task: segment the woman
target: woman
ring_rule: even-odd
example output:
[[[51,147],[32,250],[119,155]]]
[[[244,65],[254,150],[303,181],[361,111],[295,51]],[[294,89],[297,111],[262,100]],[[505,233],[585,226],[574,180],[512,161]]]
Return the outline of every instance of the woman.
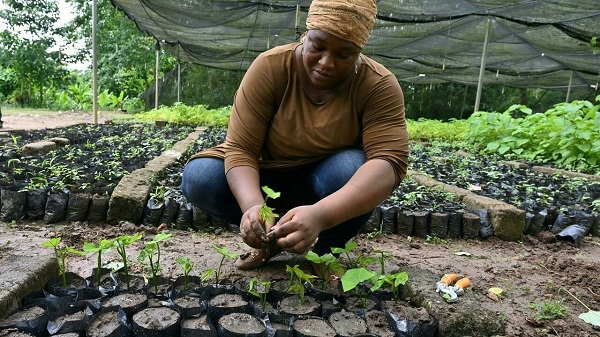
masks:
[[[302,42],[276,47],[259,55],[249,68],[236,92],[225,143],[192,157],[186,166],[182,180],[182,191],[190,202],[209,213],[232,223],[239,223],[242,238],[252,249],[235,262],[242,271],[259,267],[282,250],[300,254],[311,248],[319,255],[330,253],[332,247],[341,247],[360,232],[374,210],[400,183],[406,174],[408,158],[408,135],[406,129],[403,95],[395,76],[381,65],[361,53],[375,22],[376,8],[374,0],[315,1],[310,6],[306,22],[307,26]],[[269,206],[282,216],[274,223],[261,223],[259,212],[264,199],[260,188],[265,185],[282,194],[279,199],[268,199]]]

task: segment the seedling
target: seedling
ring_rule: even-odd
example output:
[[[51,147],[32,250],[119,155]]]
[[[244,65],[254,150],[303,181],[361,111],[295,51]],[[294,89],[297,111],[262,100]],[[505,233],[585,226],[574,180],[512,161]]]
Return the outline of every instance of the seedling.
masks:
[[[391,251],[377,250],[372,251],[377,254],[380,254],[379,260],[380,268],[380,273],[381,275],[385,275],[385,258],[391,254]]]
[[[128,290],[130,290],[130,278],[128,265],[127,263],[126,246],[131,244],[141,239],[142,237],[140,233],[132,235],[124,235],[119,237],[115,239],[113,243],[117,248],[117,253],[121,256],[123,264],[123,270],[125,274],[126,282]]]
[[[405,285],[408,280],[408,273],[406,272],[397,272],[397,273],[386,275],[383,276],[383,281],[391,286],[394,299],[395,302],[397,303],[399,299],[399,293],[400,285]]]
[[[143,262],[147,258],[149,262],[151,272],[153,280],[155,293],[158,293],[157,276],[161,273],[162,269],[160,265],[160,242],[161,242],[173,236],[171,233],[158,233],[152,241],[146,243],[139,256],[138,259],[139,262]]]
[[[79,251],[61,243],[61,237],[56,237],[42,243],[43,247],[53,248],[55,256],[60,272],[62,276],[63,283],[63,287],[65,288],[67,287],[66,268],[66,256],[68,253],[83,256],[85,256],[85,252]]]
[[[305,288],[304,284],[307,283],[312,286],[311,279],[317,278],[317,276],[310,274],[306,273],[300,269],[298,265],[291,267],[288,265],[286,265],[286,270],[290,275],[290,285],[287,291],[294,293],[299,296],[301,306],[304,302]]]
[[[535,318],[539,319],[548,320],[552,320],[566,316],[568,312],[568,307],[564,303],[564,298],[560,298],[562,299],[549,300],[542,303],[534,303],[529,306],[530,309],[536,311]]]
[[[259,211],[259,215],[261,219],[264,223],[274,223],[274,218],[280,216],[272,211],[275,209],[267,206],[267,201],[269,198],[276,199],[280,197],[281,192],[275,192],[267,186],[262,186],[262,189],[266,196],[262,205]]]
[[[347,265],[349,269],[364,267],[366,267],[370,264],[378,261],[376,257],[366,256],[359,252],[353,258],[349,253],[357,247],[357,243],[353,241],[349,241],[345,244],[345,248],[333,247],[331,249],[334,254],[345,254],[347,261]]]
[[[365,308],[367,303],[367,297],[368,293],[377,290],[383,283],[383,281],[377,282],[380,278],[380,275],[374,272],[363,267],[346,270],[344,274],[341,279],[342,287],[344,292],[348,292],[352,290],[357,289],[357,294],[362,300],[362,307]],[[368,290],[370,291],[364,291],[360,288],[356,288],[360,284],[362,284],[367,281],[371,281],[375,285]]]
[[[188,257],[181,256],[176,259],[176,261],[180,266],[184,274],[184,290],[189,290],[190,286],[189,284],[189,280],[188,276],[194,265],[190,260],[189,257]]]
[[[269,280],[270,281],[260,281],[257,277],[253,277],[250,282],[248,290],[250,294],[260,299],[263,310],[265,308],[267,297],[268,292],[273,281]]]
[[[103,239],[98,243],[98,247],[91,243],[84,242],[83,251],[89,253],[97,253],[97,286],[100,287],[101,280],[102,258],[102,253],[108,251],[113,245],[113,240],[109,240]]]
[[[324,265],[325,267],[323,272],[324,276],[329,275],[333,272],[337,274],[343,274],[343,266],[339,261],[333,254],[329,253],[320,256],[312,251],[308,251],[306,255],[306,259],[316,264]],[[328,280],[324,280],[321,285],[322,289],[325,289],[328,283]]]
[[[204,281],[209,278],[214,274],[215,276],[215,284],[219,284],[221,274],[221,270],[223,265],[226,258],[235,259],[240,255],[236,253],[229,252],[227,248],[222,247],[215,245],[210,246],[217,252],[222,255],[218,268],[216,270],[211,268],[204,272],[202,276],[202,280]]]

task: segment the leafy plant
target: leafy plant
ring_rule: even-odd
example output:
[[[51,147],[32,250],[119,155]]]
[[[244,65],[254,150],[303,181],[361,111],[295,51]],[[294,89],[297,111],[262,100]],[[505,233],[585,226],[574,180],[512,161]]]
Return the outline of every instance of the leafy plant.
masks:
[[[332,271],[338,274],[343,274],[343,266],[337,258],[333,254],[329,253],[325,254],[321,256],[312,251],[308,251],[306,255],[306,259],[316,264],[324,265],[325,267],[323,271],[323,275],[330,275]],[[328,283],[328,280],[324,280],[321,285],[322,289],[325,289]]]
[[[259,215],[263,222],[267,222],[272,223],[274,222],[274,218],[280,216],[272,211],[275,210],[267,205],[268,198],[276,199],[280,196],[280,192],[275,192],[267,186],[262,186],[262,189],[266,196],[264,201],[259,212]]]
[[[62,276],[63,283],[63,287],[67,288],[66,267],[66,257],[68,253],[76,255],[85,256],[85,252],[79,251],[73,248],[61,243],[61,237],[56,237],[42,243],[43,247],[53,248],[55,256],[60,272]]]
[[[364,267],[366,267],[371,264],[378,261],[378,259],[372,256],[365,255],[359,252],[351,256],[350,253],[352,251],[357,247],[357,242],[350,241],[346,243],[344,248],[333,247],[331,251],[335,254],[345,254],[347,258],[348,262],[347,264],[350,269]]]
[[[84,242],[83,251],[89,253],[97,253],[97,266],[96,270],[97,282],[97,286],[100,287],[101,279],[102,271],[101,273],[102,265],[102,253],[108,251],[114,244],[114,240],[101,239],[98,244],[98,246],[88,242]]]
[[[157,277],[162,270],[160,263],[160,242],[161,242],[173,236],[171,233],[165,233],[163,232],[156,234],[154,240],[147,242],[144,247],[141,251],[137,261],[142,262],[147,258],[148,259],[154,285],[155,293],[157,293],[158,289],[157,281]]]
[[[219,284],[221,274],[221,270],[223,265],[226,258],[234,259],[238,257],[240,254],[229,252],[228,248],[218,246],[213,244],[211,247],[217,252],[222,255],[219,265],[216,270],[211,268],[204,272],[202,277],[203,281],[209,278],[214,274],[215,276],[215,284]]]
[[[253,277],[250,282],[248,288],[249,293],[256,297],[260,299],[263,310],[266,304],[268,292],[273,281],[270,280],[266,281],[260,281],[257,277]]]
[[[401,285],[405,285],[408,280],[408,273],[406,272],[398,272],[393,274],[385,275],[383,277],[383,282],[384,282],[391,286],[394,299],[396,303],[399,299],[399,290]]]
[[[367,269],[362,267],[347,270],[342,276],[341,280],[342,286],[344,292],[348,292],[357,289],[357,294],[362,300],[362,308],[366,307],[367,296],[369,291],[374,291],[380,287],[384,282],[376,282],[379,278],[377,273],[373,271]],[[379,286],[371,288],[361,287],[357,288],[358,285],[362,284],[367,281],[371,281]],[[370,289],[366,292],[365,289]]]
[[[176,259],[176,261],[180,266],[184,274],[184,290],[189,290],[189,280],[188,276],[194,265],[188,257],[181,256]]]
[[[568,312],[568,307],[564,303],[564,298],[560,298],[562,299],[549,300],[542,303],[534,303],[529,306],[530,309],[536,311],[535,316],[537,319],[552,320],[566,316]]]
[[[306,273],[300,269],[298,265],[292,266],[286,265],[286,270],[290,275],[290,283],[289,287],[287,291],[294,293],[299,296],[300,300],[300,304],[303,305],[304,301],[305,293],[305,283],[312,285],[310,280],[318,277],[311,274]]]
[[[124,235],[120,236],[114,240],[113,244],[117,247],[117,253],[121,256],[123,265],[123,269],[125,274],[126,282],[128,290],[130,290],[130,278],[128,265],[127,261],[126,246],[127,246],[141,239],[143,237],[138,233],[133,235]]]

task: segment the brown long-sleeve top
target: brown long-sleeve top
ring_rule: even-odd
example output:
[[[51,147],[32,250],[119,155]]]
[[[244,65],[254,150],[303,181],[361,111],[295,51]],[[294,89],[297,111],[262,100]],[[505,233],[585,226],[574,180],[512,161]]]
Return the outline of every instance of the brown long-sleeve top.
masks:
[[[249,68],[235,95],[233,108],[229,120],[225,143],[199,153],[192,157],[215,157],[224,159],[226,171],[238,166],[249,166],[255,168],[283,169],[297,167],[319,160],[343,149],[362,147],[367,161],[376,158],[385,160],[392,165],[395,175],[395,186],[399,185],[407,172],[409,150],[402,90],[394,75],[380,64],[361,54],[362,64],[352,82],[323,104],[313,103],[303,90],[294,55],[298,42],[276,47],[259,55]]]

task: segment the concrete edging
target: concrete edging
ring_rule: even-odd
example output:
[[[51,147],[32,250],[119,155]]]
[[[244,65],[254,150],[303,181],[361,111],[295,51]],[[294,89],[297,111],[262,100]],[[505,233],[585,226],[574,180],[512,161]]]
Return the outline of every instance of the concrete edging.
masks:
[[[115,188],[111,196],[107,213],[107,222],[110,224],[116,224],[121,221],[127,221],[137,224],[141,223],[145,207],[150,194],[153,180],[162,174],[177,161],[180,157],[186,153],[199,138],[207,128],[199,127],[184,139],[178,142],[170,149],[163,152],[160,156],[156,157],[148,162],[145,167],[134,171],[121,179]]]

